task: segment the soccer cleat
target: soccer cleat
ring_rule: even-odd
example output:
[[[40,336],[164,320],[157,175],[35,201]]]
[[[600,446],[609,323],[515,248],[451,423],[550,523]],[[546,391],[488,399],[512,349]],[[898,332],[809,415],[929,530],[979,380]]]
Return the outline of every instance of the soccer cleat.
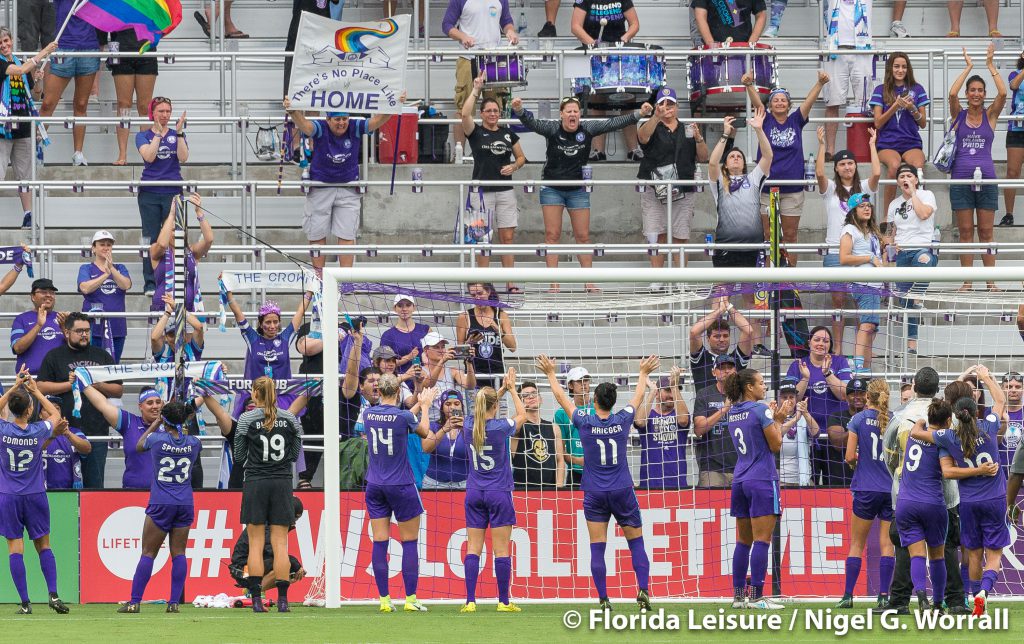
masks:
[[[59,597],[51,597],[48,602],[48,606],[58,614],[68,614],[70,610]]]
[[[291,612],[290,610],[289,603],[287,599],[279,599],[277,603],[277,612],[282,613],[286,613]]]
[[[954,615],[971,615],[973,612],[973,601],[970,605],[962,604],[958,604],[948,608],[945,614]]]
[[[775,602],[766,597],[762,597],[747,604],[747,608],[753,610],[780,610],[785,609],[783,605]]]
[[[428,612],[428,608],[417,599],[415,595],[408,595],[404,603],[404,612]]]
[[[556,28],[554,24],[550,22],[546,22],[542,28],[538,33],[538,38],[545,38],[549,37],[553,38],[557,36]]]
[[[747,609],[747,601],[745,597],[734,597],[731,607],[734,609]]]
[[[924,612],[930,610],[932,607],[930,602],[925,591],[917,591],[918,608],[918,612]]]
[[[175,602],[170,602],[172,603],[168,603],[165,612],[168,613],[180,613],[179,603]]]
[[[846,593],[834,608],[841,609],[848,609],[853,608],[853,596]]]
[[[140,612],[140,605],[135,603],[128,602],[122,605],[117,609],[117,613],[124,614],[136,614]]]
[[[599,610],[613,611],[614,610],[610,601],[607,597],[604,597],[599,599]]]
[[[264,613],[268,612],[264,605],[262,597],[252,597],[252,611],[255,613]]]
[[[477,612],[477,610],[475,602],[467,602],[460,610],[461,613],[473,613]]]
[[[889,30],[892,37],[899,38],[905,38],[909,37],[909,33],[906,27],[902,21],[892,21],[891,25]]]
[[[499,602],[497,606],[496,612],[510,612],[517,613],[522,611],[522,609],[514,603],[510,602],[506,604]]]
[[[639,607],[643,611],[648,611],[652,610],[652,607],[648,591],[644,589],[640,589],[637,594],[636,601]]]
[[[987,606],[987,592],[982,589],[974,598],[974,605],[972,614],[975,616],[981,616],[985,615]]]
[[[889,599],[888,595],[883,593],[878,595],[877,599],[876,608],[882,608],[888,605]]]
[[[390,596],[381,596],[380,601],[379,612],[386,613],[390,613],[394,611]]]
[[[32,614],[32,608],[30,602],[24,602],[19,605],[18,609],[16,610],[16,614],[23,615],[28,615]]]

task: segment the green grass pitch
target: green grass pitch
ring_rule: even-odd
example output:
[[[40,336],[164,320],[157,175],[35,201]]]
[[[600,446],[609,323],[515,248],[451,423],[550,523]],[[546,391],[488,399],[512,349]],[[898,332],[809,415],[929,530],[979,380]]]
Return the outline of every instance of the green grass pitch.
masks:
[[[899,617],[895,629],[885,629],[876,621],[871,631],[853,631],[840,638],[832,632],[806,628],[807,610],[825,616],[831,604],[792,604],[778,614],[782,627],[725,631],[690,630],[688,621],[716,617],[725,604],[655,604],[655,610],[679,617],[679,631],[589,630],[587,626],[591,604],[524,604],[522,614],[497,614],[493,604],[479,604],[476,614],[460,614],[458,605],[432,605],[429,613],[404,613],[399,602],[394,614],[379,614],[375,606],[350,606],[335,610],[296,606],[291,614],[254,615],[247,609],[199,609],[184,605],[179,615],[164,614],[162,605],[144,605],[139,615],[117,615],[116,606],[99,604],[72,607],[70,615],[56,615],[43,604],[35,604],[33,616],[18,616],[13,605],[0,605],[0,631],[5,642],[96,642],[126,644],[137,642],[275,642],[389,642],[471,642],[478,643],[501,642],[527,643],[607,641],[626,642],[697,642],[718,641],[751,644],[782,641],[791,642],[931,641],[994,642],[1020,642],[1024,633],[1024,602],[993,603],[993,608],[1007,608],[1007,629],[987,632],[954,627],[941,632],[918,628],[912,616]],[[614,615],[621,621],[638,614],[636,605],[618,601]],[[563,624],[564,614],[571,609],[582,613],[583,626],[571,630]],[[831,616],[865,616],[870,604],[862,603],[852,611],[831,611]],[[726,614],[753,615],[752,611],[725,610]]]

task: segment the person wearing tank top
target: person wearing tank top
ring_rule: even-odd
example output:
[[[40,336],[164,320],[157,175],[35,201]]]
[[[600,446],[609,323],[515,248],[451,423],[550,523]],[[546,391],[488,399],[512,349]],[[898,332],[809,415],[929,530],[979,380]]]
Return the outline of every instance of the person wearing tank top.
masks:
[[[517,349],[516,340],[508,313],[498,306],[499,302],[497,291],[491,283],[472,283],[468,285],[468,295],[474,302],[474,306],[460,314],[456,322],[457,344],[472,344],[475,350],[473,361],[478,387],[489,386],[494,387],[499,376],[504,373],[503,351],[504,347],[513,352]]]
[[[986,82],[979,74],[971,75],[974,65],[964,49],[965,68],[953,83],[948,93],[949,113],[956,129],[956,152],[951,171],[951,179],[965,181],[950,186],[950,199],[961,242],[974,243],[974,226],[978,228],[978,241],[983,243],[992,242],[995,211],[998,205],[998,190],[996,184],[978,185],[971,182],[974,178],[996,179],[992,155],[995,125],[1007,99],[1007,87],[994,63],[995,45],[991,42],[986,53],[986,66],[996,86],[996,98],[985,108]],[[966,253],[959,256],[961,267],[973,266],[973,254]],[[983,253],[981,257],[984,266],[995,266],[995,254]],[[962,106],[958,97],[961,88],[965,88],[966,107]],[[966,281],[961,290],[970,290],[973,285]],[[994,282],[988,282],[989,290],[996,288]]]

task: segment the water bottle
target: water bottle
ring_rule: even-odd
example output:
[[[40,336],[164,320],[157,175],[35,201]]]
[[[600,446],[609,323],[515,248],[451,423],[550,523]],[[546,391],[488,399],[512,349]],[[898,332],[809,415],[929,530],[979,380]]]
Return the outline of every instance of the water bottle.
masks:
[[[309,182],[311,178],[310,173],[310,169],[308,164],[302,164],[301,180],[304,184],[301,189],[303,194],[308,194],[310,190],[309,185],[305,182]]]
[[[696,192],[701,193],[705,191],[704,180],[702,170],[699,164],[695,166],[694,179],[696,183],[695,189]]]
[[[808,181],[814,181],[816,177],[816,172],[814,159],[814,155],[810,154],[804,165],[804,179]],[[815,187],[811,184],[805,186],[805,192],[813,192]]]
[[[713,242],[713,236],[710,232],[705,235],[705,241],[706,247],[705,252],[707,256],[712,256],[714,251],[710,247]]]
[[[518,18],[517,26],[517,30],[520,35],[525,34],[528,30],[528,25],[526,15],[524,11],[521,11]]]
[[[976,167],[973,174],[972,192],[981,192],[982,186],[980,183],[983,177],[980,167]]]
[[[455,144],[454,161],[455,164],[464,164],[464,148],[463,143],[459,142]]]

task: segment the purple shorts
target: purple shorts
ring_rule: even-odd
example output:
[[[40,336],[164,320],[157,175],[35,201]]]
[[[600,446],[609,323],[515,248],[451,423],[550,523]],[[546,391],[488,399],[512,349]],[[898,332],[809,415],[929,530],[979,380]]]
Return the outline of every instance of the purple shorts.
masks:
[[[167,533],[176,528],[191,528],[194,518],[194,506],[177,504],[154,504],[150,503],[147,507],[145,513],[161,531]]]
[[[779,489],[777,481],[751,480],[738,482],[733,481],[732,487],[730,512],[731,516],[738,518],[749,518],[781,514]]]
[[[23,539],[26,529],[31,540],[48,535],[50,531],[50,514],[46,492],[32,494],[22,495],[6,495],[0,496],[0,535],[9,540],[16,539]]]
[[[383,485],[367,484],[365,496],[368,511],[371,519],[394,518],[400,523],[416,518],[424,512],[419,494],[414,484],[396,485]]]
[[[894,517],[890,492],[853,491],[853,514],[857,517],[869,521],[878,518],[884,521],[891,522]]]
[[[583,500],[584,516],[587,521],[606,523],[610,522],[610,517],[614,516],[619,525],[637,528],[642,527],[642,518],[640,508],[633,488],[626,488],[618,490],[602,491],[585,491]]]
[[[511,491],[468,489],[465,498],[465,506],[466,524],[468,528],[486,529],[489,525],[492,528],[516,525],[516,513],[513,504]]]
[[[898,500],[895,512],[896,524],[901,544],[905,547],[923,540],[930,547],[937,547],[945,544],[949,519],[945,505]]]
[[[961,544],[964,548],[972,550],[981,548],[996,549],[1007,548],[1011,543],[1010,532],[1006,520],[1006,500],[997,498],[983,501],[962,501],[959,507],[961,539]]]

